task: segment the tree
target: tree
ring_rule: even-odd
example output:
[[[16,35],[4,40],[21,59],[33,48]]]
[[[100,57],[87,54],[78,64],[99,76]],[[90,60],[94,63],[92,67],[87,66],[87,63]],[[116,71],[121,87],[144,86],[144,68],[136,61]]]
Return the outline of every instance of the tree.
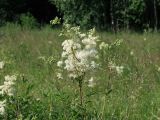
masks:
[[[154,23],[154,29],[156,33],[157,31],[158,20],[157,15],[157,1],[155,0],[153,0],[154,4],[154,18],[155,22]]]
[[[64,20],[70,22],[68,23],[79,25],[86,28],[89,28],[93,26],[97,26],[99,28],[104,28],[102,27],[107,26],[106,17],[106,13],[108,5],[106,1],[104,0],[91,0],[93,1],[87,0],[52,0],[52,3],[56,5],[58,9],[61,13],[63,16],[63,18]]]

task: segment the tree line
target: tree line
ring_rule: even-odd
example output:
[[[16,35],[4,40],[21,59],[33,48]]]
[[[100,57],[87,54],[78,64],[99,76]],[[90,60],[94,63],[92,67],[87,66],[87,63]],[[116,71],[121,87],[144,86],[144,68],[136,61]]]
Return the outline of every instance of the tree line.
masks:
[[[152,28],[156,31],[160,26],[160,0],[52,0],[52,3],[56,5],[59,11],[63,14],[64,20],[68,21],[73,24],[77,24],[82,26],[87,27],[95,26],[102,29],[110,28],[116,31],[120,29],[135,29]]]
[[[160,27],[160,0],[40,0],[42,1],[36,0],[1,0],[0,3],[0,18],[1,18],[0,22],[8,20],[17,20],[20,13],[24,13],[29,12],[36,18],[38,19],[38,21],[43,23],[47,22],[56,16],[60,16],[64,19],[63,20],[75,25],[79,25],[85,28],[90,28],[94,26],[101,29],[111,29],[115,31],[117,31],[121,29],[139,29],[141,30],[145,28],[152,28],[157,31]]]

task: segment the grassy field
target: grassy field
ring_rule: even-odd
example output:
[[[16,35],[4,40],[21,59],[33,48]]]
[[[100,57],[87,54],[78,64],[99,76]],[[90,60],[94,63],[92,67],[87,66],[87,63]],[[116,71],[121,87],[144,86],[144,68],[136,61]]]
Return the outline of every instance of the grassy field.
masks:
[[[60,29],[52,29],[46,26],[40,29],[24,29],[17,25],[9,24],[8,25],[0,28],[0,61],[5,61],[4,69],[0,70],[0,83],[3,84],[4,76],[9,74],[10,75],[15,74],[18,76],[16,84],[15,96],[11,99],[13,99],[12,103],[8,103],[7,113],[4,119],[31,120],[83,120],[81,119],[90,120],[160,120],[160,34],[147,32],[143,33],[123,32],[115,34],[107,32],[101,32],[97,33],[102,41],[104,41],[113,47],[99,52],[100,60],[98,69],[86,76],[83,89],[84,99],[84,106],[79,106],[79,91],[77,83],[66,77],[62,80],[58,80],[56,77],[57,67],[56,68],[57,62],[60,58],[62,50],[61,44],[64,39],[63,37],[59,37]],[[123,74],[117,74],[116,71],[110,69],[109,64],[111,61],[117,65],[124,66]],[[96,85],[92,88],[88,87],[88,82],[89,76],[94,76]],[[123,40],[120,45],[115,42],[118,40]]]

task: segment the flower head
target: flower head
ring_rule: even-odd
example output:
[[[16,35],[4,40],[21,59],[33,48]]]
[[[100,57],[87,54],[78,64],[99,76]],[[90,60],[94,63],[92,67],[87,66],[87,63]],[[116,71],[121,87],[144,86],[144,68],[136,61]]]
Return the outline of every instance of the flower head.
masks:
[[[57,73],[57,78],[59,79],[63,79],[63,77],[61,73]]]
[[[2,60],[0,63],[0,69],[4,69],[3,68],[5,64],[4,60],[3,62]]]
[[[57,64],[58,67],[62,67],[63,63],[63,61],[58,61]]]
[[[132,52],[131,50],[130,55],[133,56],[134,54],[133,50]]]
[[[6,77],[5,75],[5,80],[3,85],[0,86],[0,94],[4,95],[5,94],[9,96],[12,96],[14,91],[13,85],[15,84],[16,76],[14,75],[11,76],[7,75]]]
[[[98,53],[96,49],[98,38],[98,37],[94,35],[94,31],[95,32],[93,29],[88,32],[87,34],[83,33],[80,32],[80,28],[78,27],[71,27],[68,25],[65,26],[67,30],[66,30],[67,32],[63,34],[65,34],[67,35],[65,36],[70,38],[66,40],[62,43],[63,51],[61,57],[62,57],[62,61],[58,61],[57,66],[60,67],[61,67],[63,63],[64,67],[63,70],[67,70],[68,74],[69,77],[76,78],[80,76],[84,75],[85,72],[91,69],[96,67],[97,66],[95,61],[93,60],[97,58]]]
[[[94,87],[96,85],[92,76],[88,81],[88,87]]]
[[[116,63],[110,62],[109,63],[109,68],[115,70],[119,75],[123,73],[124,69],[124,66],[118,66],[114,64]]]
[[[99,45],[100,50],[108,48],[109,46],[107,43],[103,42]]]
[[[124,69],[124,67],[122,66],[116,66],[116,70],[118,74],[122,74]]]
[[[5,112],[6,100],[2,101],[0,101],[0,114],[3,115],[4,115]]]

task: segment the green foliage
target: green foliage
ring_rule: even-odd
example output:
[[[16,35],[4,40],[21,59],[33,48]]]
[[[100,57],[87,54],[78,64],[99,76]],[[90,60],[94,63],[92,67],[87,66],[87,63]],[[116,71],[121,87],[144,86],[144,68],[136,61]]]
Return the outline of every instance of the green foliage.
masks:
[[[30,28],[31,29],[37,27],[38,24],[35,18],[29,13],[25,14],[21,14],[20,17],[20,23],[22,26],[22,27],[27,29]]]
[[[24,3],[28,1],[26,0],[17,0],[13,1],[9,0],[1,0],[0,3],[0,16],[1,20],[5,21],[16,20],[17,20],[19,14],[23,12],[24,12],[25,5],[27,5]]]
[[[113,17],[115,17],[114,20],[115,24],[119,27],[122,27],[123,28],[138,24],[138,25],[142,25],[144,20],[143,21],[143,17],[145,10],[145,6],[146,8],[145,1],[143,0],[113,0]]]
[[[145,1],[143,0],[133,0],[131,1],[130,2],[130,6],[128,8],[130,20],[131,21],[133,22],[134,20],[136,25],[136,23],[140,23],[144,20],[142,18],[143,16],[146,5],[145,7]]]
[[[123,29],[123,28],[127,29],[132,28],[140,28],[141,30],[146,26],[153,28],[156,26],[159,27],[160,25],[159,21],[160,17],[158,14],[159,13],[160,9],[160,0],[47,0],[43,0],[39,2],[27,0],[1,0],[0,3],[0,25],[4,25],[6,21],[11,21],[16,22],[19,20],[19,16],[22,14],[27,14],[27,12],[29,12],[33,13],[38,20],[39,21],[44,22],[48,21],[52,18],[50,17],[60,16],[59,15],[56,10],[54,11],[53,9],[53,16],[49,16],[51,15],[49,11],[51,6],[54,8],[56,6],[60,13],[63,18],[64,21],[68,21],[71,24],[75,25],[79,25],[84,28],[91,28],[95,26],[98,28],[105,29],[103,28],[108,29],[113,28],[116,30]],[[155,14],[157,14],[157,18],[155,19]],[[47,2],[51,1],[52,5]],[[44,3],[44,6],[40,7],[43,3]],[[156,19],[157,19],[158,22],[159,23],[156,23]]]
[[[146,25],[148,24],[152,27],[155,23],[155,19],[153,15],[156,14],[153,9],[154,8],[153,1],[151,0],[146,1],[146,0],[95,0],[90,1],[86,0],[49,0],[56,6],[63,16],[63,20],[66,21],[71,24],[76,25],[80,25],[81,27],[88,28],[95,26],[98,28],[113,28],[117,30],[121,28],[129,29],[130,28],[142,28]],[[159,1],[156,1],[156,10],[158,14],[159,8]],[[158,18],[159,20],[159,15]]]
[[[98,26],[102,27],[103,22],[104,22],[102,18],[104,14],[103,8],[105,8],[105,7],[102,0],[98,1],[98,0],[91,1],[85,0],[84,1],[80,0],[52,0],[53,4],[55,4],[60,12],[63,14],[63,19],[69,23],[76,25],[79,25],[86,28],[89,28],[95,25]]]

